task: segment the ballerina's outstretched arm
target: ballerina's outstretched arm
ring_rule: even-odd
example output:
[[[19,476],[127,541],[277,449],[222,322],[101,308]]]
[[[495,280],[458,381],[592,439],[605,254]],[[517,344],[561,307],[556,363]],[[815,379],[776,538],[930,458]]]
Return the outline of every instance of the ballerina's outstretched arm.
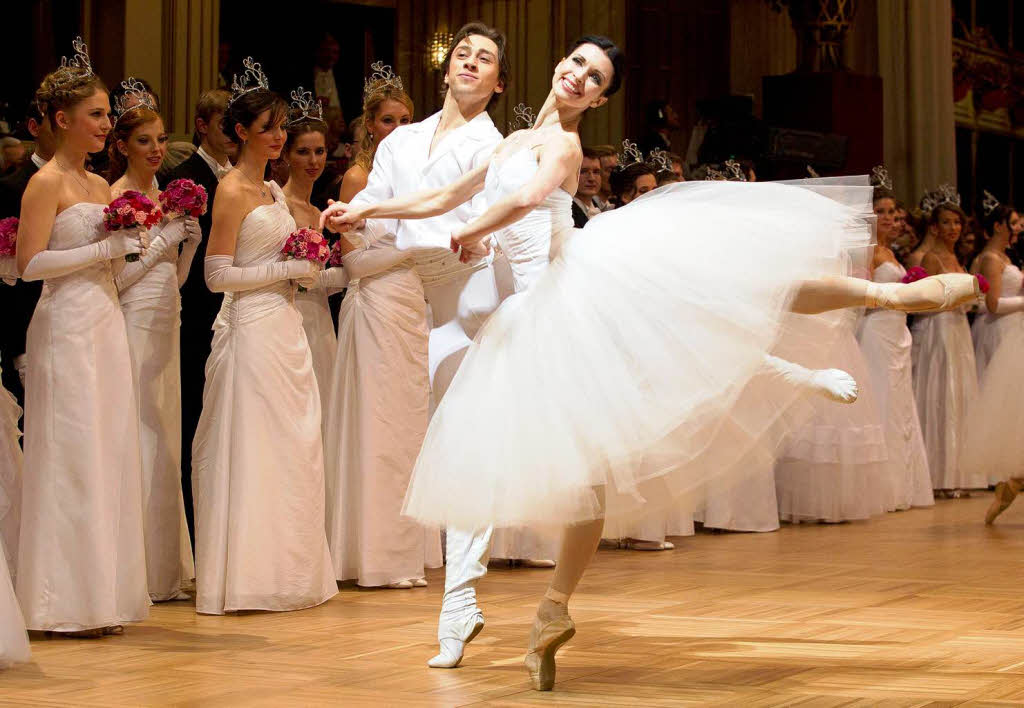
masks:
[[[979,281],[974,276],[961,273],[950,273],[926,278],[909,284],[897,283],[876,283],[858,278],[846,277],[832,277],[803,281],[797,287],[790,305],[790,311],[801,314],[816,314],[838,309],[862,307],[891,309],[910,312],[944,310],[964,304],[980,296]]]

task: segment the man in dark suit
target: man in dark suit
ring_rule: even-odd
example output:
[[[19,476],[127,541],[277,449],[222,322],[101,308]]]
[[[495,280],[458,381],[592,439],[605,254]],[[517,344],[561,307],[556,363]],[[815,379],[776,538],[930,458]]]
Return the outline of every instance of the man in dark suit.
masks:
[[[0,330],[0,365],[3,371],[3,386],[15,395],[20,404],[24,405],[24,392],[22,383],[25,367],[25,348],[27,328],[42,290],[42,281],[28,282],[18,280],[13,287],[0,284],[0,308],[5,313],[4,325]],[[51,159],[56,148],[56,141],[47,119],[33,99],[30,103],[25,119],[25,128],[35,141],[35,151],[16,171],[0,180],[0,219],[19,215],[21,198],[30,178]]]
[[[203,93],[196,106],[195,131],[199,146],[195,153],[165,176],[163,186],[176,179],[189,179],[205,188],[208,195],[208,211],[198,219],[203,235],[189,274],[181,290],[181,325],[180,330],[182,429],[182,482],[186,511],[190,533],[194,529],[191,484],[191,453],[193,437],[201,414],[206,364],[211,348],[213,324],[221,305],[223,295],[212,293],[207,287],[204,276],[204,263],[212,219],[212,208],[219,180],[231,168],[230,157],[234,152],[234,146],[221,130],[221,123],[230,95],[227,91],[216,89]]]
[[[601,188],[602,180],[601,164],[598,154],[589,148],[584,148],[579,176],[578,187],[572,203],[572,212],[575,228],[583,228],[588,220],[602,211],[596,199]]]

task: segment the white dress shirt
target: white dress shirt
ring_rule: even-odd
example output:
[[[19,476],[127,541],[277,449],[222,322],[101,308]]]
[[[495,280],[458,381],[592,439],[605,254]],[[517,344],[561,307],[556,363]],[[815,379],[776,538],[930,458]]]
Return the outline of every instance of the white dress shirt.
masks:
[[[226,159],[224,164],[220,164],[200,146],[197,150],[199,157],[204,160],[216,177],[218,182],[222,179],[224,175],[232,169],[232,165],[230,160]]]

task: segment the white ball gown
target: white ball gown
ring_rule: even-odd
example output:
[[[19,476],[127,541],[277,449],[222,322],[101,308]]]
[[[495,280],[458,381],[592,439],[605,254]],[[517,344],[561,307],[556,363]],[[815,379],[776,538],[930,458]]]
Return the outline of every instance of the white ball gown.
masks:
[[[14,572],[19,520],[19,508],[22,462],[22,452],[18,442],[20,435],[17,423],[22,413],[13,397],[7,390],[0,387],[0,669],[15,663],[28,661],[30,657],[29,645],[24,622],[14,591],[11,578]]]
[[[1024,437],[1020,430],[1020,422],[1024,414],[1024,375],[1020,360],[1024,352],[1024,311],[995,316],[986,312],[975,319],[974,327],[976,356],[986,361],[983,370],[980,361],[978,367],[981,371],[978,397],[969,408],[965,423],[964,440],[960,463],[966,477],[973,480],[984,480],[994,483],[1013,477],[1024,477]],[[1022,273],[1016,266],[1007,265],[1003,272],[1001,294],[1004,298],[1021,295]]]
[[[181,480],[181,400],[179,319],[180,307],[177,267],[178,248],[173,248],[157,263],[144,271],[138,280],[118,292],[126,327],[139,412],[140,436],[142,455],[143,521],[149,596],[155,602],[174,599],[195,576],[191,545],[185,514]],[[169,222],[165,221],[150,229],[149,239],[156,239],[164,229],[184,229],[184,220],[180,218]]]
[[[129,346],[109,261],[100,262],[60,277],[46,279],[27,333],[24,478],[16,589],[28,630],[81,631],[145,620],[150,602],[147,590],[138,417]],[[104,239],[102,204],[77,203],[56,216],[47,248],[54,250],[75,248]]]
[[[1024,312],[1014,312],[1003,314],[992,314],[988,310],[982,297],[980,309],[971,326],[976,361],[977,375],[979,384],[983,384],[987,367],[1007,334],[1024,328]],[[1007,263],[1002,272],[1000,297],[1015,297],[1021,295],[1024,275],[1019,268],[1011,263]]]
[[[839,405],[818,396],[806,400],[814,412],[806,424],[789,437],[774,468],[780,519],[793,522],[810,521],[836,522],[867,519],[890,509],[891,491],[890,478],[894,473],[887,454],[886,437],[867,364],[854,335],[858,313],[852,309],[813,316],[791,315],[791,330],[778,348],[779,356],[810,368],[836,367],[850,373],[858,383],[859,397],[853,404]],[[819,347],[816,343],[829,341],[831,335],[833,346]]]
[[[885,430],[886,444],[890,461],[896,463],[889,466],[892,491],[892,506],[897,509],[905,509],[916,506],[930,506],[934,504],[929,468],[913,388],[912,361],[912,339],[905,312],[880,309],[868,310],[859,325],[858,338],[868,365],[868,371]],[[880,264],[873,272],[873,281],[883,283],[900,282],[907,271],[899,264],[891,261]]]
[[[965,312],[962,308],[939,313],[916,315],[912,328],[913,341],[912,352],[914,393],[934,490],[953,490],[986,487],[989,483],[988,474],[971,474],[960,464],[966,416],[978,393],[977,369],[970,329]]]
[[[424,566],[437,567],[441,564],[440,539],[436,532],[428,535],[418,522],[401,516],[401,506],[414,463],[428,424],[430,395],[427,316],[422,284],[410,254],[395,250],[390,235],[345,256],[345,265],[352,279],[339,314],[338,345],[329,398],[326,481],[328,536],[337,580],[356,580],[361,586],[376,587],[424,577]]]
[[[212,614],[241,610],[294,610],[321,604],[337,593],[325,530],[323,458],[320,399],[309,348],[299,312],[293,304],[294,284],[287,280],[251,290],[227,293],[215,323],[211,354],[207,364],[203,408],[193,445],[193,489],[196,513],[196,612]],[[238,266],[253,266],[282,260],[281,247],[296,227],[278,184],[268,183],[275,203],[256,207],[242,221],[233,262]]]
[[[328,437],[326,406],[330,398],[330,391],[332,372],[337,352],[337,337],[328,299],[328,292],[324,286],[320,285],[309,289],[297,291],[295,295],[295,305],[302,317],[302,321],[313,359],[313,367],[320,393],[321,405],[325,407],[322,413],[322,429],[325,441]]]
[[[805,189],[782,184],[679,183],[652,192],[623,208],[599,215],[572,239],[571,194],[555,189],[535,210],[505,231],[504,240],[551,244],[552,263],[542,248],[524,248],[535,260],[513,257],[505,242],[501,244],[517,277],[541,270],[529,289],[506,301],[481,329],[431,421],[406,499],[404,512],[425,522],[471,528],[483,526],[562,525],[600,517],[604,510],[596,488],[603,488],[608,514],[653,513],[654,507],[673,508],[679,496],[701,497],[707,482],[741,470],[750,459],[775,448],[764,434],[785,409],[784,396],[735,405],[774,343],[796,281],[839,271],[847,246],[869,242],[869,198],[859,194],[857,211]],[[492,163],[486,178],[485,194],[490,204],[528,183],[538,168],[531,152],[521,150]]]

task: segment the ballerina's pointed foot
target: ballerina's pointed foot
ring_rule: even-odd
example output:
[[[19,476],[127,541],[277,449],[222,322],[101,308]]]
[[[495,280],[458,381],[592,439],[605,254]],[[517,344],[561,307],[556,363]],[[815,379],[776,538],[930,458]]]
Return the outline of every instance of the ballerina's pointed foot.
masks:
[[[467,615],[455,620],[446,620],[442,618],[439,635],[440,652],[428,661],[428,667],[433,668],[457,668],[464,656],[465,646],[471,642],[482,630],[485,623],[483,615],[479,609],[474,608],[472,612]]]
[[[826,398],[835,402],[847,404],[853,403],[858,399],[859,391],[857,383],[849,373],[838,369],[815,370],[811,377],[811,386]]]
[[[977,276],[961,273],[948,273],[929,277],[908,284],[896,283],[870,283],[868,289],[867,306],[912,312],[948,310],[973,301],[981,296],[981,285]]]
[[[545,621],[536,616],[530,635],[529,647],[524,663],[529,673],[533,689],[539,691],[550,691],[554,687],[556,672],[555,656],[559,648],[571,639],[576,633],[574,622],[567,613]],[[545,596],[549,600],[564,605],[569,597],[550,589]]]
[[[985,525],[991,525],[998,516],[1009,507],[1018,495],[1024,485],[1020,480],[1014,479],[1010,479],[1012,480],[999,482],[996,486],[994,498],[992,503],[986,514],[985,521]]]

